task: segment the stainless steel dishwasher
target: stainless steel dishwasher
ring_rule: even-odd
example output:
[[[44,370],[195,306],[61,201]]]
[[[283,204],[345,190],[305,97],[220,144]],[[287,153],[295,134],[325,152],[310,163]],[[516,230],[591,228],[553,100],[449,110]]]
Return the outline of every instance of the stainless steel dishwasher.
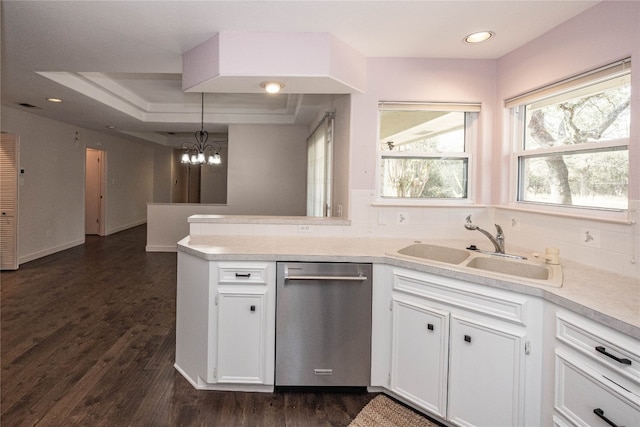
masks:
[[[371,284],[372,264],[333,263],[279,262],[277,266],[276,349],[276,363],[275,382],[278,387],[328,386],[335,387],[364,387],[370,384],[371,350]]]

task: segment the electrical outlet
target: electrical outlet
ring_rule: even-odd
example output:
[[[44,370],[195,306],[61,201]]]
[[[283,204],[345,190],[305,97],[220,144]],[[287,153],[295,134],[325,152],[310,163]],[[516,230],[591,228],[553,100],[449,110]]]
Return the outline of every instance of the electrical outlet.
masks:
[[[520,219],[519,217],[511,217],[510,220],[510,229],[517,231],[520,231],[521,224]]]
[[[298,225],[298,232],[301,233],[310,233],[311,231],[311,226],[309,225]]]
[[[377,217],[378,215],[378,225],[386,225],[387,223],[387,218],[385,212],[381,211],[379,211]]]
[[[600,230],[591,228],[582,228],[581,231],[580,243],[584,245],[593,247],[598,248],[600,247]]]

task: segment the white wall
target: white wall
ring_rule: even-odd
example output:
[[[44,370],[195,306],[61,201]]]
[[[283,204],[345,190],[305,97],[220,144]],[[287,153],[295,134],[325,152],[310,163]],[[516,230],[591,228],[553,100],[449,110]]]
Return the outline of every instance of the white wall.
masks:
[[[141,144],[69,125],[19,110],[2,106],[2,131],[19,134],[20,138],[20,168],[25,170],[23,184],[19,188],[19,211],[18,250],[19,262],[22,263],[83,243],[85,238],[84,211],[85,165],[85,150],[88,147],[106,150],[106,233],[109,234],[146,222],[146,203],[153,201],[155,171],[153,162],[157,152],[162,152],[166,147],[149,144]]]
[[[306,215],[306,175],[307,153],[306,139],[308,135],[307,126],[279,125],[229,125],[229,157],[227,207],[225,211],[234,214],[267,215]]]

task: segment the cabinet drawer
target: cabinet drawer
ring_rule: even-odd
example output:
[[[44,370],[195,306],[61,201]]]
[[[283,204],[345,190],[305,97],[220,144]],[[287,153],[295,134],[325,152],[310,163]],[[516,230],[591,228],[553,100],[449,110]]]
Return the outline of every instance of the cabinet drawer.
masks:
[[[267,284],[268,280],[268,271],[269,265],[265,263],[261,264],[229,263],[222,263],[218,265],[218,279],[219,283],[231,284],[235,283],[240,284]]]
[[[640,385],[640,342],[587,319],[579,318],[568,313],[557,313],[556,335],[559,340],[597,361],[613,369],[636,383]]]
[[[566,418],[578,426],[606,427],[611,426],[640,426],[640,397],[610,382],[606,378],[591,367],[561,351],[556,351],[556,378],[555,409]]]

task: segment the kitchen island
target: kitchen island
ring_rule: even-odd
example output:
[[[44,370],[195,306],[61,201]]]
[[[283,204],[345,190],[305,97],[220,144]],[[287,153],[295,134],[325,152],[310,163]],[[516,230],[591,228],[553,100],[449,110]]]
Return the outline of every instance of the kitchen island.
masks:
[[[247,235],[198,233],[199,221],[209,218],[195,218],[190,235],[178,243],[178,279],[176,367],[196,388],[221,390],[274,391],[275,294],[275,265],[282,261],[373,263],[371,390],[385,392],[419,410],[456,425],[540,425],[561,424],[565,418],[578,423],[596,415],[591,411],[583,415],[567,397],[587,388],[584,399],[611,400],[624,423],[631,425],[640,418],[640,376],[637,370],[640,333],[640,291],[637,280],[562,260],[562,287],[553,287],[533,280],[400,255],[397,250],[417,242],[460,249],[465,248],[467,241],[395,238],[277,235]],[[598,382],[592,391],[580,379],[595,371],[594,378],[614,378],[619,390]],[[511,253],[531,257],[531,251],[510,248]],[[246,299],[256,311],[237,310]],[[611,361],[612,351],[621,362]]]

